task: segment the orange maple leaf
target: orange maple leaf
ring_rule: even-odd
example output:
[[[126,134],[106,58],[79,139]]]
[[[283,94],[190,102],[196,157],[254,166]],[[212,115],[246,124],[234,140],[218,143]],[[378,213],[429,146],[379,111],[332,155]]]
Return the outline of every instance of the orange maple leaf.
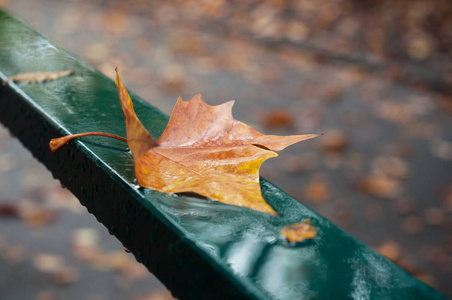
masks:
[[[259,182],[259,169],[262,162],[269,158],[278,156],[275,152],[297,142],[318,136],[316,135],[275,136],[263,134],[245,124],[234,119],[231,112],[234,100],[217,106],[206,105],[199,94],[186,103],[179,98],[174,108],[167,126],[161,137],[156,141],[144,127],[134,112],[132,101],[117,72],[116,84],[126,125],[127,140],[135,165],[135,175],[140,186],[167,193],[193,192],[227,204],[246,207],[271,214],[277,214],[263,199]],[[54,139],[50,143],[53,152],[73,138],[92,134],[87,133]],[[100,134],[114,137],[108,134]]]

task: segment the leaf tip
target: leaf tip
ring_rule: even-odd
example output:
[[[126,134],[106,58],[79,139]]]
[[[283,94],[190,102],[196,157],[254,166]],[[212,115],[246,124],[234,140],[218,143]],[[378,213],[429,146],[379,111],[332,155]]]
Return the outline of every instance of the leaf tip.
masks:
[[[275,216],[279,216],[279,214],[275,211],[272,209],[272,210],[268,212],[270,214]]]
[[[120,78],[119,73],[118,67],[115,67],[116,78],[115,81],[116,86],[118,86],[118,84],[122,83]]]

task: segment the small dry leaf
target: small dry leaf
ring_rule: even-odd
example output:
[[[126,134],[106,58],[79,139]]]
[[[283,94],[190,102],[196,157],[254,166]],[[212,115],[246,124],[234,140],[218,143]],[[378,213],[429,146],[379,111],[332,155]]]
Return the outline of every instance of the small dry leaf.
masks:
[[[9,82],[37,82],[39,83],[45,81],[52,80],[67,76],[74,73],[74,70],[64,70],[66,71],[54,72],[38,72],[22,73],[9,77],[5,82],[4,80],[3,85],[5,85]]]
[[[17,205],[10,203],[2,203],[4,204],[0,204],[0,218],[3,217],[18,217],[19,215],[19,210],[17,206]]]
[[[322,143],[321,145],[324,150],[325,151],[335,153],[341,153],[345,151],[349,144],[349,139],[345,133],[341,131],[337,130],[333,130],[333,131],[326,133],[322,139]]]
[[[309,218],[303,222],[291,224],[286,226],[282,229],[281,234],[286,237],[288,241],[292,243],[296,243],[301,242],[305,240],[314,238],[317,234],[317,231],[314,226],[310,224],[310,220]]]
[[[400,257],[401,251],[399,246],[396,242],[392,241],[388,240],[390,241],[385,241],[379,246],[378,246],[375,250],[382,255],[393,261],[397,261]]]
[[[53,222],[57,219],[57,212],[52,210],[44,209],[39,209],[31,208],[33,209],[28,209],[21,212],[20,217],[28,226],[35,227],[39,227],[46,226]]]
[[[262,117],[262,123],[268,128],[280,129],[292,127],[294,124],[294,115],[291,111],[283,109],[275,109],[264,113]]]
[[[327,181],[322,177],[324,176],[315,176],[315,177],[311,179],[306,188],[304,192],[305,197],[310,201],[314,203],[320,203],[328,200],[332,197],[331,196],[329,185]]]
[[[35,299],[38,300],[55,300],[59,299],[55,292],[47,291],[42,291],[37,294]]]
[[[444,96],[439,99],[439,107],[450,114],[452,114],[452,96]]]
[[[65,267],[55,272],[52,277],[53,281],[56,285],[62,286],[71,284],[75,282],[79,279],[80,275],[80,273],[78,269],[74,267]]]
[[[50,273],[59,271],[63,268],[64,264],[64,258],[58,255],[47,253],[40,253],[35,256],[32,261],[33,265],[39,270],[43,272],[48,272]]]
[[[57,212],[52,210],[40,209],[36,209],[32,208],[34,209],[28,209],[21,212],[20,216],[23,221],[28,225],[32,227],[39,227],[46,226],[53,222],[57,219]]]
[[[403,220],[401,225],[404,232],[408,234],[412,234],[412,235],[416,234],[420,232],[424,226],[423,222],[421,218],[416,216],[409,216],[411,217],[407,217]]]
[[[404,179],[408,177],[410,172],[408,164],[400,158],[393,156],[380,156],[374,159],[373,159],[371,167],[374,174],[385,176],[395,179]]]
[[[2,254],[3,258],[7,259],[8,261],[17,263],[18,262],[22,262],[26,257],[25,250],[23,246],[19,244],[16,244],[9,246],[4,249]]]
[[[449,211],[452,211],[452,186],[448,186],[448,187],[443,188],[441,192],[441,200],[445,209]]]
[[[447,272],[451,270],[452,266],[452,255],[448,254],[444,248],[436,246],[432,246],[434,247],[429,247],[427,254],[427,260],[434,264],[434,265],[442,270]]]
[[[430,148],[432,153],[432,154],[441,159],[447,161],[452,161],[452,142],[444,140],[438,138],[431,142]]]
[[[347,228],[352,225],[353,221],[353,216],[351,213],[350,209],[344,207],[339,209],[336,212],[335,217],[339,225],[344,228]]]
[[[362,192],[368,194],[377,196],[383,198],[389,199],[396,198],[400,194],[402,186],[400,181],[389,177],[384,175],[377,174],[373,174],[358,179],[356,183],[356,188]]]
[[[402,216],[404,216],[408,215],[414,211],[415,209],[415,204],[413,200],[406,198],[399,198],[398,200],[397,198],[394,204],[394,209],[396,213]]]
[[[100,237],[99,233],[96,229],[88,227],[84,227],[86,228],[80,228],[73,231],[72,236],[72,244],[75,246],[85,247],[94,246],[98,245]]]
[[[446,220],[446,215],[444,210],[438,207],[432,207],[424,210],[424,218],[425,222],[429,225],[436,225],[438,226],[443,224]]]
[[[153,291],[148,294],[142,298],[138,298],[135,300],[172,300],[177,298],[172,297],[171,293],[169,291],[165,290],[156,290],[158,291]]]

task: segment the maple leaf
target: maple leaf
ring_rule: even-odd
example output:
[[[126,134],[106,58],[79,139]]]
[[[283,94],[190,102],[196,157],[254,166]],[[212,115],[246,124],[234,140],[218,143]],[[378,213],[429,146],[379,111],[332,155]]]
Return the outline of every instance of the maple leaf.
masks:
[[[275,152],[283,149],[291,144],[318,136],[314,135],[276,136],[263,134],[232,117],[233,100],[217,106],[206,105],[199,94],[186,103],[179,98],[174,108],[167,127],[157,142],[144,127],[134,112],[132,101],[117,72],[116,84],[126,125],[127,140],[135,165],[135,175],[140,186],[167,193],[195,192],[199,194],[224,203],[249,208],[271,214],[278,215],[263,199],[259,182],[259,167],[266,159],[277,156]],[[71,136],[51,140],[51,147],[53,152],[69,140]],[[90,132],[82,135],[91,135]]]

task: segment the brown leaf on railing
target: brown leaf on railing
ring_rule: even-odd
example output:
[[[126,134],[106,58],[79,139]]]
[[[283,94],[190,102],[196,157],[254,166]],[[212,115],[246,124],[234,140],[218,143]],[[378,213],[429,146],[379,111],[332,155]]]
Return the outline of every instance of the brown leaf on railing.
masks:
[[[45,71],[25,73],[22,73],[11,76],[5,81],[4,80],[3,85],[5,85],[9,82],[36,82],[38,83],[50,80],[53,80],[70,75],[74,73],[74,70],[64,70],[66,71],[54,72],[49,72]]]
[[[282,229],[281,234],[286,237],[288,241],[292,243],[296,243],[301,242],[305,240],[314,238],[317,234],[317,231],[315,227],[310,223],[310,219],[309,218],[303,222],[291,224],[286,226]]]
[[[263,199],[259,179],[259,167],[266,159],[277,156],[275,152],[297,142],[316,137],[317,135],[303,135],[283,136],[265,135],[243,123],[234,119],[231,112],[234,101],[215,106],[206,105],[199,94],[186,103],[179,97],[166,128],[157,142],[147,131],[136,116],[131,99],[118,74],[116,82],[126,126],[128,144],[133,156],[137,181],[141,186],[167,193],[195,192],[206,197],[228,204],[245,207],[271,214],[278,215]],[[51,140],[52,152],[56,150],[71,139],[80,135],[74,135]]]

